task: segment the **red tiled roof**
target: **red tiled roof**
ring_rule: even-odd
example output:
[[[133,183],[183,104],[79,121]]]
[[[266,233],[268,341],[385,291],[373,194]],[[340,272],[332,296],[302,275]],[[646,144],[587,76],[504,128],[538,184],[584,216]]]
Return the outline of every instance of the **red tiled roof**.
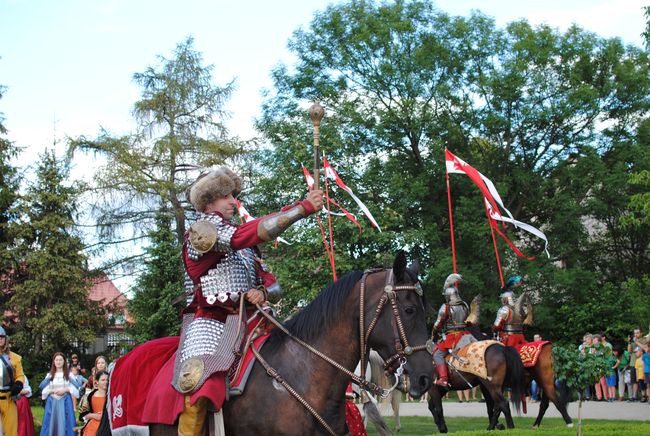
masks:
[[[132,322],[132,321],[126,309],[127,301],[128,301],[125,295],[121,292],[105,274],[92,279],[93,286],[90,289],[88,297],[91,300],[100,302],[103,306],[107,306],[111,304],[116,304],[120,309],[124,311],[125,317],[128,322]]]

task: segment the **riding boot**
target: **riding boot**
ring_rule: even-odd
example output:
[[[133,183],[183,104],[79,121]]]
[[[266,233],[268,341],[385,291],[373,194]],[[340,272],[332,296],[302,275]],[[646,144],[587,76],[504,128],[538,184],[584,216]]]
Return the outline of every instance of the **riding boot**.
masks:
[[[205,421],[207,410],[207,402],[206,398],[200,398],[194,405],[190,405],[190,396],[185,396],[184,401],[184,409],[179,418],[178,427],[178,435],[189,436],[199,436],[202,432]]]
[[[441,386],[448,387],[448,372],[447,365],[445,364],[436,364],[437,374],[438,372],[438,377],[435,382],[435,384]]]

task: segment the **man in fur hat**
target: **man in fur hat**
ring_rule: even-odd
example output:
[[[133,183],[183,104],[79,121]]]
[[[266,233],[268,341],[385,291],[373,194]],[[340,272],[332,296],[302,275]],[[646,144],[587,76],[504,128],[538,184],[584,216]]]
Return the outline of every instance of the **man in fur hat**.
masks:
[[[241,178],[225,166],[198,178],[188,191],[188,199],[200,215],[186,234],[182,255],[190,285],[191,302],[184,311],[181,337],[174,367],[173,387],[185,397],[185,405],[179,419],[179,435],[198,435],[202,429],[206,414],[208,402],[212,402],[216,410],[221,409],[225,393],[225,373],[235,360],[233,349],[238,349],[240,337],[230,340],[240,320],[239,309],[243,307],[246,314],[243,319],[253,314],[257,304],[262,305],[267,301],[269,292],[279,288],[274,277],[263,265],[256,246],[263,242],[272,241],[293,223],[321,210],[323,205],[322,190],[311,191],[304,200],[292,204],[275,213],[238,225],[230,223],[237,210],[236,197],[241,190]]]
[[[2,428],[4,435],[13,436],[17,435],[18,425],[18,416],[15,401],[16,396],[22,391],[25,379],[22,366],[22,360],[21,356],[9,350],[9,339],[4,328],[0,326],[0,411]]]
[[[447,278],[443,287],[443,294],[445,298],[445,302],[440,307],[437,318],[434,324],[434,334],[445,329],[445,335],[444,339],[438,342],[436,350],[434,353],[434,360],[438,374],[435,384],[446,387],[448,386],[448,370],[445,359],[450,350],[453,350],[464,335],[472,335],[467,329],[468,319],[470,316],[470,308],[460,297],[457,284],[462,280],[461,274],[450,274]]]

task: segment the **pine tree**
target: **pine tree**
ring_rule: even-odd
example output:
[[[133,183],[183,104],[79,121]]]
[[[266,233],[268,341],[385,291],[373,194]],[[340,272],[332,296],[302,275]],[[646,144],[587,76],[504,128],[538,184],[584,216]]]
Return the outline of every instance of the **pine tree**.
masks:
[[[11,261],[9,254],[9,249],[12,239],[9,235],[7,226],[12,217],[12,207],[16,200],[18,189],[18,178],[16,168],[11,165],[10,160],[16,156],[17,150],[13,144],[9,140],[2,136],[6,135],[7,131],[3,124],[4,118],[2,113],[0,113],[0,143],[0,288],[3,292],[0,293],[0,305],[5,306],[7,299],[5,291],[11,290],[12,284],[12,278],[15,267]],[[0,85],[0,98],[1,100],[4,88]]]
[[[195,168],[223,164],[225,159],[241,153],[241,149],[236,140],[228,138],[223,121],[226,115],[224,105],[234,89],[232,82],[222,87],[213,84],[212,67],[204,65],[201,53],[194,50],[192,37],[177,45],[173,59],[160,58],[160,64],[133,75],[135,82],[142,87],[141,99],[135,103],[133,112],[138,124],[137,132],[119,138],[103,130],[95,140],[82,137],[70,141],[70,153],[81,151],[95,153],[106,158],[106,164],[95,176],[93,209],[97,218],[97,225],[101,242],[116,244],[146,241],[148,233],[155,228],[155,217],[163,209],[172,212],[177,241],[182,241],[185,230],[185,189],[198,174]],[[127,263],[140,261],[138,254],[128,259],[110,259],[123,266]]]
[[[16,315],[16,323],[12,340],[19,351],[36,355],[69,350],[75,343],[90,343],[106,328],[106,316],[99,303],[88,300],[88,292],[91,284],[86,256],[83,252],[84,244],[75,229],[78,187],[65,184],[69,168],[57,159],[53,151],[45,151],[37,165],[35,182],[28,186],[26,194],[20,198],[15,209],[18,219],[10,224],[9,228],[15,240],[15,246],[12,251],[15,260],[24,267],[18,270],[15,289],[8,306]]]
[[[173,301],[183,294],[183,270],[180,255],[180,249],[170,225],[172,221],[170,215],[159,214],[156,218],[156,229],[149,233],[152,244],[145,250],[147,258],[144,263],[145,269],[136,282],[133,297],[128,306],[129,312],[136,322],[129,327],[129,332],[135,341],[139,343],[156,338],[178,335],[180,330],[180,305],[174,306]]]

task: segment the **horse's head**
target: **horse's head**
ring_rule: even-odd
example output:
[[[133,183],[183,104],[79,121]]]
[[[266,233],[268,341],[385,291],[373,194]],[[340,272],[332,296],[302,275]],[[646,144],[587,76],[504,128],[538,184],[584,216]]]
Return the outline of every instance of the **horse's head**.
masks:
[[[414,397],[419,397],[429,389],[433,372],[432,360],[427,347],[429,337],[425,316],[425,306],[421,288],[418,282],[419,264],[415,263],[407,268],[405,252],[400,251],[395,260],[392,269],[369,275],[367,280],[363,314],[364,333],[367,338],[366,346],[375,349],[386,362],[386,370],[394,370],[402,365],[405,372],[409,374],[411,379],[410,394]]]

